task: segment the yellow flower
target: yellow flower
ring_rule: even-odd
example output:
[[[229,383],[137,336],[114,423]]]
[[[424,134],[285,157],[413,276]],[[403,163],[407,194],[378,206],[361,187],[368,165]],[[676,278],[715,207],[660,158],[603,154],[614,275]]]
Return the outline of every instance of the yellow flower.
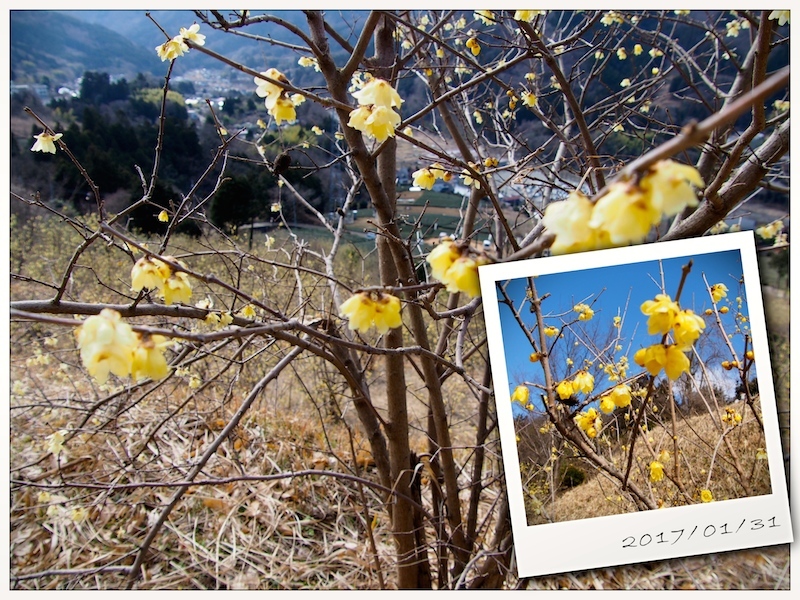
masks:
[[[182,271],[172,272],[164,282],[162,289],[162,294],[167,305],[177,302],[181,302],[188,305],[192,292],[188,274]],[[176,262],[174,258],[170,257],[164,257],[172,262]]]
[[[679,349],[675,345],[666,346],[659,344],[655,344],[645,349],[640,349],[634,356],[634,360],[637,364],[646,368],[651,375],[657,375],[663,367],[669,379],[673,380],[677,380],[683,372],[689,372],[690,366],[688,357]]]
[[[480,180],[472,176],[471,172],[466,169],[465,168],[460,176],[463,180],[465,185],[474,187],[479,190],[481,186]]]
[[[624,78],[620,83],[620,87],[624,87],[622,88],[629,87],[631,84],[631,82],[629,78]]]
[[[179,35],[156,47],[156,51],[162,62],[168,60],[173,60],[189,51],[189,48],[184,41],[184,38],[180,35]]]
[[[682,350],[686,350],[699,338],[700,334],[705,327],[705,324],[702,318],[694,313],[690,310],[683,310],[678,313],[673,322],[673,335],[676,345]]]
[[[570,398],[574,394],[573,382],[566,380],[559,382],[556,388],[556,392],[561,400],[565,400]]]
[[[430,264],[432,276],[439,281],[443,281],[446,272],[461,255],[461,253],[457,246],[451,241],[445,240],[430,252],[426,260]]]
[[[632,393],[630,387],[625,384],[619,384],[613,388],[608,396],[614,403],[617,408],[626,408],[631,402]]]
[[[580,321],[586,321],[591,320],[595,312],[587,304],[583,303],[579,303],[573,307],[573,311],[579,313],[579,317],[578,317]]]
[[[495,17],[494,13],[490,10],[475,10],[474,13],[475,18],[479,19],[486,25],[493,25],[495,22]]]
[[[770,239],[776,237],[783,228],[784,224],[783,224],[782,220],[775,220],[767,225],[756,228],[755,233],[763,239]]]
[[[713,302],[715,303],[719,302],[721,299],[727,297],[727,293],[728,289],[725,285],[721,283],[711,285],[710,292]]]
[[[151,290],[162,288],[166,279],[170,277],[170,270],[168,266],[160,260],[152,257],[145,256],[137,260],[131,271],[132,291],[140,291],[144,288]]]
[[[621,327],[621,317],[619,316],[615,316],[613,319],[613,323],[614,327],[618,328]]]
[[[754,360],[754,353],[752,350],[748,350],[747,352],[746,350],[745,357],[749,360]]]
[[[413,186],[419,187],[431,190],[436,181],[436,177],[431,170],[427,168],[423,168],[414,172],[412,175],[413,179]]]
[[[521,99],[524,105],[532,109],[536,107],[538,101],[536,95],[532,92],[526,91],[521,93]]]
[[[369,137],[375,138],[379,142],[383,142],[389,137],[394,137],[395,128],[402,122],[399,114],[390,108],[379,106],[375,106],[370,108],[362,107],[351,112],[351,118],[348,124],[358,130],[363,132]]]
[[[474,38],[469,38],[465,44],[466,47],[471,50],[472,54],[475,56],[479,55],[481,51],[481,47],[477,39],[473,37]]]
[[[670,380],[676,381],[683,372],[690,373],[690,361],[684,352],[674,345],[666,346],[664,370]]]
[[[756,455],[756,460],[765,460],[768,458],[768,454],[764,448],[757,448]]]
[[[652,226],[658,223],[661,217],[660,212],[652,206],[648,199],[638,187],[624,182],[618,182],[610,185],[608,191],[598,200],[593,209],[591,218],[588,223],[589,227],[597,229],[606,233],[611,243],[615,245],[621,245],[631,242],[637,243],[643,240]]]
[[[511,400],[519,403],[523,405],[527,404],[529,400],[530,395],[530,391],[527,386],[521,385],[516,387],[511,395]]]
[[[291,123],[296,120],[295,102],[282,96],[279,96],[268,110],[268,111],[275,119],[276,124],[279,125],[284,121]]]
[[[594,56],[595,60],[601,60],[603,59],[605,55],[603,51],[599,50],[597,50],[596,52],[595,50]]]
[[[624,47],[622,47],[618,49],[616,53],[619,60],[625,60],[627,57],[627,53]]]
[[[586,432],[587,436],[594,439],[602,426],[602,420],[598,412],[595,408],[589,408],[587,411],[583,412],[576,416],[576,422],[579,428]]]
[[[240,313],[244,318],[253,319],[256,317],[256,313],[255,308],[252,304],[247,304],[241,309]]]
[[[584,370],[581,370],[575,377],[573,381],[573,389],[575,393],[579,391],[586,394],[590,393],[594,387],[594,378],[591,374]]]
[[[658,482],[664,479],[664,468],[662,463],[658,461],[652,461],[649,466],[650,474],[650,480],[653,482]]]
[[[230,312],[227,311],[220,314],[219,322],[222,327],[226,327],[228,325],[233,322],[233,317]]]
[[[214,312],[208,312],[204,320],[206,324],[211,325],[215,325],[219,324],[220,320],[220,315]]]
[[[319,67],[318,62],[316,58],[303,56],[298,59],[298,64],[305,68],[313,67],[315,70],[319,71]]]
[[[533,22],[537,16],[544,14],[547,11],[541,10],[515,10],[513,18],[514,20],[526,22]]]
[[[47,445],[48,452],[56,456],[57,456],[62,452],[67,430],[61,430],[55,432],[47,437],[48,444]],[[42,502],[49,502],[50,498],[48,493],[48,498]]]
[[[548,337],[553,337],[559,333],[559,329],[557,327],[553,326],[546,326],[543,331]]]
[[[693,167],[681,164],[671,160],[662,160],[655,164],[647,175],[642,178],[641,187],[650,197],[650,203],[656,210],[668,216],[672,216],[684,210],[684,208],[697,206],[699,202],[695,191],[692,186],[703,189],[704,183],[698,171]]]
[[[638,56],[642,54],[643,50],[642,45],[637,43],[637,45],[636,43],[633,50],[634,54],[634,55]]]
[[[670,460],[671,456],[668,450],[664,449],[659,453],[658,457],[658,461],[662,463],[668,462]]]
[[[648,334],[650,335],[667,333],[672,327],[675,319],[679,311],[679,307],[677,303],[671,300],[670,296],[663,294],[658,294],[655,300],[649,300],[644,302],[641,306],[641,312],[645,315],[649,316],[648,323]]]
[[[545,208],[542,222],[548,230],[555,235],[555,240],[550,248],[552,255],[564,254],[599,248],[604,246],[596,231],[589,224],[594,206],[587,196],[578,191],[573,191],[565,200],[551,203]]]
[[[537,352],[534,352],[529,355],[529,358],[530,362],[534,363],[539,362],[542,356],[542,354]]]
[[[256,93],[259,97],[265,98],[265,105],[268,110],[272,109],[278,99],[282,95],[284,88],[281,86],[270,82],[265,79],[254,77],[254,82],[257,86]],[[271,68],[261,74],[274,80],[288,83],[288,80],[283,73],[274,68]]]
[[[110,372],[121,377],[126,376],[130,373],[133,359],[133,349],[137,342],[137,337],[130,326],[121,319],[120,313],[111,309],[103,309],[99,315],[95,315],[86,319],[76,332],[77,341],[83,363],[91,375],[100,383],[105,383]]]
[[[713,495],[711,491],[707,489],[702,489],[700,492],[700,498],[703,503],[708,503],[713,501]]]
[[[148,377],[153,380],[158,380],[163,378],[169,373],[169,369],[166,359],[163,354],[163,349],[169,342],[168,338],[158,335],[138,334],[138,343],[133,351],[133,357],[131,369],[131,375],[134,380],[140,380]]]
[[[448,291],[452,293],[459,292],[464,292],[471,297],[476,297],[481,295],[480,283],[478,275],[478,267],[483,264],[487,264],[488,260],[483,257],[475,258],[461,255],[447,271],[441,281],[446,284]]]
[[[315,125],[313,127],[312,125],[311,131],[316,135],[322,135],[323,133],[323,131],[319,126]]]
[[[166,210],[162,210],[158,215],[158,220],[161,222],[168,222],[169,220],[169,216]]]
[[[624,23],[624,19],[622,17],[617,11],[611,10],[604,14],[600,21],[603,25],[607,27],[615,23],[622,24]]]
[[[56,146],[54,142],[60,139],[64,135],[61,133],[57,133],[52,135],[46,132],[41,132],[43,133],[34,136],[36,140],[30,151],[56,154]]]
[[[397,91],[385,80],[376,78],[371,80],[360,90],[352,93],[360,106],[372,106],[388,108],[397,107],[399,108],[403,101]]]
[[[352,296],[340,306],[340,316],[349,318],[348,326],[351,330],[355,330],[364,333],[372,327],[376,328],[380,334],[385,334],[390,329],[402,326],[401,309],[401,301],[393,295],[381,292],[362,292]]]
[[[613,400],[606,394],[601,400],[599,407],[602,412],[606,414],[610,414],[615,410],[616,406]]]
[[[205,44],[205,40],[206,36],[199,33],[200,25],[195,23],[188,28],[180,28],[180,36],[184,39],[192,41],[195,45],[202,46]]]

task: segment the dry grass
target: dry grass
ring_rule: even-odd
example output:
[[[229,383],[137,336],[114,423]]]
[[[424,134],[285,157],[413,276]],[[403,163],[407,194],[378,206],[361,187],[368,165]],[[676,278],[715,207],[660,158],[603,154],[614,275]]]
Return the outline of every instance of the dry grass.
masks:
[[[634,448],[634,459],[629,481],[647,492],[653,504],[666,508],[699,502],[700,489],[711,489],[716,501],[768,494],[771,490],[767,462],[756,458],[756,450],[766,446],[763,432],[756,418],[743,401],[727,405],[745,416],[743,422],[734,428],[720,429],[720,418],[725,412],[723,407],[715,418],[702,414],[679,417],[675,433],[679,441],[679,453],[677,463],[672,440],[672,429],[661,424],[652,424],[648,432],[639,436]],[[557,464],[536,465],[531,456],[523,461],[523,477],[532,482],[527,489],[539,500],[530,499],[526,504],[529,525],[584,519],[617,514],[627,514],[638,510],[634,496],[620,491],[620,483],[582,458],[561,458]],[[624,430],[616,440],[612,432],[596,439],[597,451],[625,473],[628,457],[629,430]],[[585,475],[585,481],[573,487],[553,483],[549,476],[568,466]],[[664,449],[671,455],[664,463],[665,478],[658,482],[650,481],[649,465]],[[542,490],[542,474],[549,480]],[[550,491],[555,486],[555,495]]]
[[[99,387],[82,369],[70,331],[41,324],[11,324],[10,464],[10,587],[17,589],[118,589],[126,586],[125,574],[161,508],[168,503],[177,489],[163,483],[184,481],[189,470],[235,412],[248,389],[281,354],[262,340],[247,348],[242,366],[225,371],[232,348],[221,348],[217,357],[186,364],[209,386],[191,389],[188,377],[174,376],[157,385]],[[320,469],[346,476],[357,474],[373,481],[366,442],[359,436],[344,388],[324,383],[330,379],[318,363],[301,357],[271,385],[207,464],[200,478],[207,483],[192,486],[177,505],[149,550],[138,589],[373,589],[393,587],[395,558],[388,519],[380,493],[366,486],[361,490],[352,479],[315,474],[267,480],[263,476]],[[788,546],[756,552],[719,555],[518,581],[510,574],[504,585],[544,589],[570,588],[657,589],[737,589],[788,588]],[[24,274],[37,279],[56,282],[64,267],[63,248],[75,245],[55,229],[44,228],[28,238],[16,236]],[[465,465],[473,452],[477,403],[464,384],[450,378],[446,392],[457,461]],[[72,286],[79,292],[99,277],[126,292],[129,283],[116,272],[119,254],[98,248],[77,271]],[[486,481],[498,478],[485,492],[480,511],[481,537],[489,537],[503,480],[496,435],[487,445]],[[408,381],[413,447],[423,452],[427,412],[424,382],[409,368]],[[292,277],[277,283],[255,272],[247,286],[277,294],[293,285]],[[64,429],[67,440],[58,460],[48,449],[49,436]],[[36,296],[32,284],[14,281],[11,288],[12,299]],[[374,389],[381,389],[383,371],[377,362],[367,372]],[[481,325],[476,319],[471,335],[482,337]],[[429,506],[430,488],[425,486],[422,497]],[[107,292],[109,300],[119,301],[119,295]],[[368,541],[372,532],[376,550]]]

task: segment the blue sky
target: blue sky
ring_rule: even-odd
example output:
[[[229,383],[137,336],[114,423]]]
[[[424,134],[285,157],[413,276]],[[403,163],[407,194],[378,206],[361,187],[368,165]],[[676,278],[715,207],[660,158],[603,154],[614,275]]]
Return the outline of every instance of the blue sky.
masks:
[[[556,381],[573,376],[583,364],[595,376],[595,393],[613,385],[598,366],[627,354],[630,364],[628,376],[643,370],[632,361],[635,350],[660,342],[660,336],[647,334],[646,316],[641,313],[641,304],[662,292],[662,271],[664,290],[674,300],[681,277],[681,267],[692,258],[693,264],[680,296],[680,307],[702,315],[712,304],[702,275],[709,284],[725,283],[729,293],[717,306],[729,305],[729,312],[721,317],[727,333],[735,332],[738,312],[748,316],[747,299],[739,282],[743,272],[739,250],[620,265],[539,276],[534,279],[539,297],[549,294],[542,304],[546,325],[563,326],[578,316],[571,308],[581,302],[591,306],[595,314],[590,321],[572,323],[552,348],[551,359]],[[511,392],[518,385],[523,383],[544,384],[541,366],[530,362],[531,345],[514,318],[509,306],[500,302],[501,325]],[[726,380],[722,385],[730,391],[735,385],[736,371],[724,372],[718,363],[731,358],[713,317],[704,316],[706,328],[696,346],[702,357],[716,356],[710,363],[717,375]],[[532,328],[535,323],[535,316],[526,300],[527,278],[509,280],[506,290],[514,305],[522,308],[520,314],[524,323]],[[743,354],[743,335],[735,335],[731,340],[738,355]],[[613,317],[619,315],[623,320],[619,335],[613,325]],[[532,385],[531,399],[538,402],[541,391]],[[742,298],[741,309],[735,300],[737,296]],[[572,367],[567,364],[567,356],[574,361]],[[533,334],[538,343],[538,334],[534,329]],[[596,358],[602,352],[603,359]]]

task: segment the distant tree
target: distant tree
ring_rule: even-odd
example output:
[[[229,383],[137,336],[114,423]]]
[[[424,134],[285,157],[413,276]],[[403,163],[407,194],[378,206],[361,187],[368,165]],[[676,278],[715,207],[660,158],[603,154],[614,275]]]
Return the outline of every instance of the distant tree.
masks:
[[[261,208],[256,202],[253,187],[247,178],[234,176],[219,187],[212,200],[209,213],[209,218],[212,223],[220,227],[237,227],[243,224],[248,223],[258,215]]]

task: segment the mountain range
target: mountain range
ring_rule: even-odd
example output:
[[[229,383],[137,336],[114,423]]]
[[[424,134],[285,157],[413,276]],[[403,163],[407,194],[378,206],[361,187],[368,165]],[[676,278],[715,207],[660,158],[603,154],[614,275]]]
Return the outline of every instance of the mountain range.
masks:
[[[155,47],[167,39],[159,26],[171,36],[198,20],[195,12],[187,10],[104,10],[42,11],[12,10],[10,14],[11,77],[15,83],[45,83],[58,86],[72,82],[86,71],[95,71],[132,78],[138,73],[164,75],[167,66],[156,56]],[[273,66],[280,68],[295,64],[301,53],[279,45],[255,43],[250,39],[217,31],[203,25],[200,32],[207,36],[206,44],[219,53],[257,69]],[[326,17],[343,37],[352,39],[359,28],[352,25],[365,17],[366,11],[326,12]],[[270,23],[262,23],[247,28],[247,33],[282,42],[303,46],[303,42],[284,28]],[[221,68],[220,63],[198,52],[190,53],[175,64],[174,75],[196,68]],[[306,29],[305,15],[299,11],[269,11],[288,22]]]

